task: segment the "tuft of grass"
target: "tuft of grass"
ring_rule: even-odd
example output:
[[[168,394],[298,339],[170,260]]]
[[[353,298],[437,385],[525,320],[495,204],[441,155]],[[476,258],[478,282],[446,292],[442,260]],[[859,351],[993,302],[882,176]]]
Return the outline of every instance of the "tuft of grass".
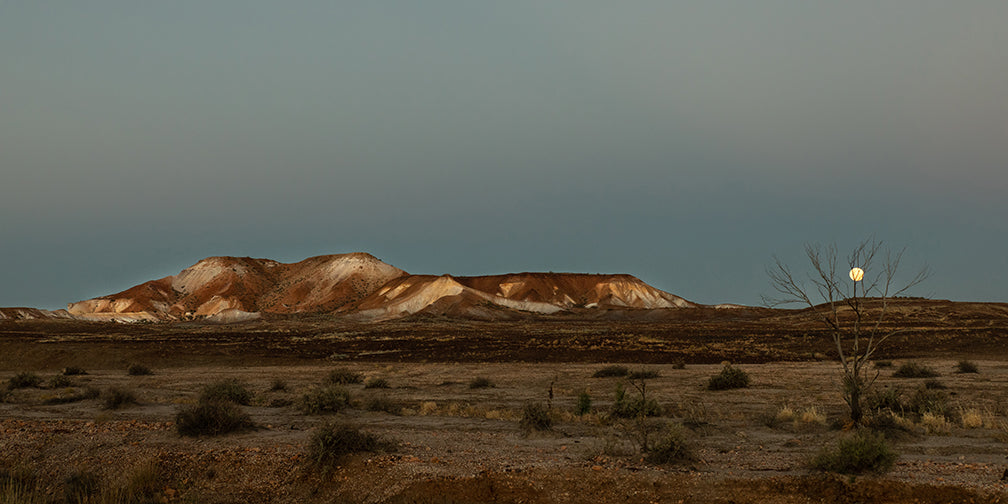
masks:
[[[596,371],[591,377],[597,378],[618,377],[623,377],[627,376],[629,372],[627,366],[614,365],[610,365]]]
[[[592,401],[591,397],[587,391],[583,391],[578,394],[577,402],[574,409],[574,413],[579,416],[583,416],[591,411]]]
[[[891,375],[895,378],[934,378],[939,376],[939,373],[928,367],[911,361],[903,364]]]
[[[300,410],[306,414],[326,414],[335,413],[349,406],[350,402],[350,396],[347,390],[339,386],[333,385],[327,385],[311,390],[302,397],[300,403]]]
[[[63,369],[62,372],[63,375],[67,376],[86,375],[87,373],[84,369],[79,367],[74,366],[70,366]]]
[[[119,409],[126,406],[138,404],[136,397],[131,391],[115,387],[111,387],[106,390],[102,396],[102,405],[104,409]]]
[[[7,386],[9,390],[24,388],[39,388],[41,384],[42,380],[38,375],[30,372],[21,372],[9,379]]]
[[[665,430],[660,437],[650,448],[645,455],[645,459],[649,462],[655,464],[671,464],[685,462],[694,460],[694,455],[686,439],[683,429],[675,424],[671,424]]]
[[[811,462],[811,467],[816,470],[846,474],[860,474],[869,473],[882,474],[888,471],[895,462],[897,455],[889,446],[884,437],[880,434],[868,431],[860,431],[850,437],[840,439],[835,447],[824,448]]]
[[[324,384],[339,385],[358,384],[363,381],[363,376],[359,373],[354,372],[346,369],[334,369],[325,377]]]
[[[904,408],[899,392],[896,389],[890,388],[872,390],[865,398],[864,406],[867,411],[876,412],[880,412],[886,410],[893,412],[901,412]]]
[[[88,498],[95,495],[100,490],[99,479],[97,475],[89,471],[83,470],[79,470],[70,473],[64,480],[64,501],[68,503],[73,503],[86,502]]]
[[[210,384],[204,387],[199,398],[199,402],[229,402],[241,405],[249,405],[253,396],[252,392],[241,381],[234,379],[229,379]]]
[[[287,385],[286,381],[280,378],[273,378],[270,385],[269,392],[276,392],[287,391]]]
[[[632,380],[637,380],[659,378],[661,374],[656,370],[645,370],[641,369],[643,370],[629,372],[627,376]]]
[[[176,430],[179,435],[193,437],[206,435],[213,436],[249,429],[254,426],[249,415],[237,405],[229,402],[201,402],[195,405],[183,408],[178,411],[175,418]]]
[[[906,406],[906,410],[917,415],[922,417],[925,413],[929,413],[942,416],[946,418],[951,418],[953,414],[952,408],[949,402],[947,393],[941,390],[930,389],[922,387],[914,392],[907,402]]]
[[[350,426],[330,424],[324,424],[311,435],[307,449],[306,457],[310,464],[320,469],[331,469],[342,459],[346,456],[357,453],[390,450],[394,447],[393,443]]]
[[[475,389],[492,388],[496,386],[489,378],[483,377],[476,377],[471,380],[467,386],[471,389]]]
[[[707,390],[724,390],[742,388],[747,388],[750,383],[750,378],[748,374],[742,370],[734,367],[726,363],[720,373],[709,378],[707,385]]]
[[[957,364],[955,373],[961,374],[972,373],[979,373],[979,369],[976,363],[968,360],[960,360]]]
[[[527,432],[533,431],[547,431],[552,429],[552,419],[548,408],[540,402],[528,402],[523,405],[521,421],[518,423],[522,429]]]
[[[369,398],[365,402],[365,409],[374,412],[383,412],[398,416],[401,413],[402,409],[401,405],[384,396],[374,396]]]
[[[63,375],[57,375],[50,379],[48,386],[52,389],[72,387],[75,385],[74,381],[70,377]]]
[[[127,369],[127,374],[131,376],[144,376],[153,374],[152,370],[148,367],[144,365],[137,363],[132,363]]]
[[[387,389],[391,387],[388,381],[382,378],[372,378],[364,381],[364,389]]]

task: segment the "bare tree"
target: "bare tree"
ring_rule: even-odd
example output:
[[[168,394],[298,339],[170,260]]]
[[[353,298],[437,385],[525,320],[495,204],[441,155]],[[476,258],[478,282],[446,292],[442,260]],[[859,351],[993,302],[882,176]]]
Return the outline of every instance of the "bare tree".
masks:
[[[895,252],[883,247],[883,243],[872,238],[863,241],[852,250],[841,266],[836,245],[806,244],[804,250],[812,268],[802,277],[797,277],[788,265],[775,256],[773,265],[767,269],[772,286],[781,297],[763,299],[770,306],[798,303],[806,305],[826,325],[833,339],[842,368],[843,397],[849,407],[852,424],[861,424],[863,416],[862,400],[873,385],[878,373],[870,378],[866,376],[866,368],[873,356],[887,339],[906,330],[886,323],[890,314],[890,301],[930,277],[930,268],[924,266],[908,279],[901,283],[896,278],[905,249]]]

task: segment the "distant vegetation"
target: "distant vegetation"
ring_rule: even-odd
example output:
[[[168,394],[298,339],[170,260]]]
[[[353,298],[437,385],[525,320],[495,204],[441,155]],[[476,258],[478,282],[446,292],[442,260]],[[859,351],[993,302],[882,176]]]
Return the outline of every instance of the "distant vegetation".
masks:
[[[968,360],[962,360],[957,363],[955,372],[960,374],[973,373],[979,373],[979,369],[976,363]]]
[[[928,367],[911,361],[903,364],[891,375],[895,378],[933,378],[939,376],[939,373]]]
[[[142,364],[134,363],[129,366],[127,370],[128,375],[133,376],[138,376],[151,375],[153,374],[152,370],[148,367]]]
[[[316,429],[310,438],[306,456],[309,463],[317,468],[330,469],[346,456],[357,453],[382,451],[394,449],[394,444],[377,436],[361,431],[357,428],[344,425],[326,424]]]
[[[617,365],[610,365],[595,372],[592,376],[595,378],[618,377],[624,377],[628,375],[628,367]]]
[[[750,378],[748,374],[742,370],[727,364],[723,368],[720,373],[709,378],[707,385],[707,389],[712,391],[745,388],[749,386],[750,382]]]
[[[492,388],[496,386],[493,381],[486,377],[476,377],[471,380],[468,385],[470,389],[475,389]]]
[[[815,457],[811,463],[813,469],[844,474],[885,473],[894,465],[897,455],[889,446],[882,435],[866,430],[862,430],[849,437],[841,439],[835,447],[826,448]]]

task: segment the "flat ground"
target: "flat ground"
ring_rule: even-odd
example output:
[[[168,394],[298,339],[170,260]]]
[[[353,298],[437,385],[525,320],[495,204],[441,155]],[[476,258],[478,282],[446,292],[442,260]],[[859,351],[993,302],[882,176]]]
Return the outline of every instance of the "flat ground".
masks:
[[[843,477],[809,471],[807,461],[826,446],[846,436],[838,370],[818,332],[802,326],[775,327],[765,320],[659,323],[625,322],[550,322],[494,324],[416,321],[374,327],[332,326],[301,320],[237,326],[159,325],[150,327],[70,323],[7,323],[0,327],[0,379],[28,371],[41,377],[41,387],[14,388],[0,405],[0,480],[9,490],[0,500],[43,502],[62,499],[70,477],[87,473],[96,476],[98,494],[143,485],[155,502],[997,502],[1008,496],[1002,476],[1008,466],[1008,362],[1002,324],[958,323],[951,327],[921,326],[920,332],[894,339],[885,356],[894,366],[878,368],[878,388],[896,390],[906,404],[927,380],[892,378],[893,369],[910,360],[938,371],[948,418],[926,420],[906,411],[888,433],[900,458],[885,476]],[[647,380],[647,393],[663,410],[651,423],[680,432],[694,456],[678,463],[654,464],[643,460],[634,441],[641,431],[634,421],[608,419],[619,386],[639,397],[624,377],[594,378],[593,373],[613,363],[659,374]],[[204,385],[227,379],[240,380],[254,395],[246,410],[256,425],[253,430],[213,437],[182,437],[174,431],[177,411],[195,403]],[[354,426],[392,442],[388,450],[349,456],[327,470],[311,465],[306,456],[311,435],[326,422]],[[352,406],[332,415],[303,414],[297,404],[336,368],[387,381],[389,389],[348,384]],[[704,389],[707,379],[721,370],[721,360],[730,360],[752,377],[750,388],[715,392]],[[525,432],[518,423],[528,402],[551,404],[552,430]],[[104,399],[112,387],[132,392],[138,404],[105,410]],[[67,365],[88,371],[67,383],[51,384]],[[592,397],[591,412],[580,417],[573,412],[581,391]],[[965,357],[976,363],[980,373],[954,373],[956,363]],[[152,368],[152,376],[130,376],[125,370],[134,361]],[[495,385],[474,390],[468,383],[481,376]],[[275,381],[284,381],[284,390],[272,390]],[[83,398],[91,388],[99,397]]]

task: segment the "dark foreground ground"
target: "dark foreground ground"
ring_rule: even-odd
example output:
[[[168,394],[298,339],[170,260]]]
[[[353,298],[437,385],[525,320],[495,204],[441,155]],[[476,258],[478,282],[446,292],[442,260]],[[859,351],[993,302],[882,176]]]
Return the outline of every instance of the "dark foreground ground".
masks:
[[[850,477],[810,471],[807,463],[821,448],[847,436],[832,345],[813,320],[798,312],[741,311],[706,314],[696,311],[672,320],[545,320],[498,323],[421,319],[373,325],[349,324],[322,317],[271,320],[239,325],[164,324],[128,325],[51,321],[0,322],[0,379],[9,381],[22,371],[39,375],[39,386],[13,389],[0,401],[0,502],[64,502],[66,492],[89,476],[95,484],[84,502],[531,502],[764,502],[999,502],[1008,500],[1002,475],[1008,467],[1008,325],[1003,305],[918,302],[904,306],[894,321],[912,330],[891,338],[879,360],[891,360],[894,367],[877,367],[879,389],[889,389],[907,403],[927,380],[893,378],[893,369],[911,360],[936,370],[948,415],[929,419],[905,411],[887,435],[900,457],[887,475]],[[647,392],[662,408],[654,428],[679,430],[693,456],[672,464],[644,461],[634,441],[634,424],[609,418],[619,386],[635,393],[624,377],[592,378],[594,373],[611,362],[658,374],[647,380]],[[230,379],[243,383],[254,395],[245,410],[256,425],[253,429],[221,436],[185,437],[176,433],[176,413],[195,403],[204,385]],[[312,435],[326,423],[356,426],[389,442],[381,451],[350,456],[324,469],[307,460]],[[298,405],[335,368],[386,381],[389,388],[368,388],[362,383],[345,385],[352,403],[335,415],[305,414]],[[713,392],[704,387],[726,359],[752,376],[750,388]],[[529,433],[518,424],[529,402],[549,404],[553,429]],[[130,392],[137,402],[108,410],[105,399],[112,388]],[[582,391],[593,399],[589,414],[575,415],[573,409]],[[980,373],[954,373],[957,362],[966,358],[977,364]],[[150,367],[153,375],[131,376],[125,371],[132,362]],[[82,367],[88,374],[56,380],[66,366]],[[495,386],[475,390],[467,384],[476,377],[488,378]]]

